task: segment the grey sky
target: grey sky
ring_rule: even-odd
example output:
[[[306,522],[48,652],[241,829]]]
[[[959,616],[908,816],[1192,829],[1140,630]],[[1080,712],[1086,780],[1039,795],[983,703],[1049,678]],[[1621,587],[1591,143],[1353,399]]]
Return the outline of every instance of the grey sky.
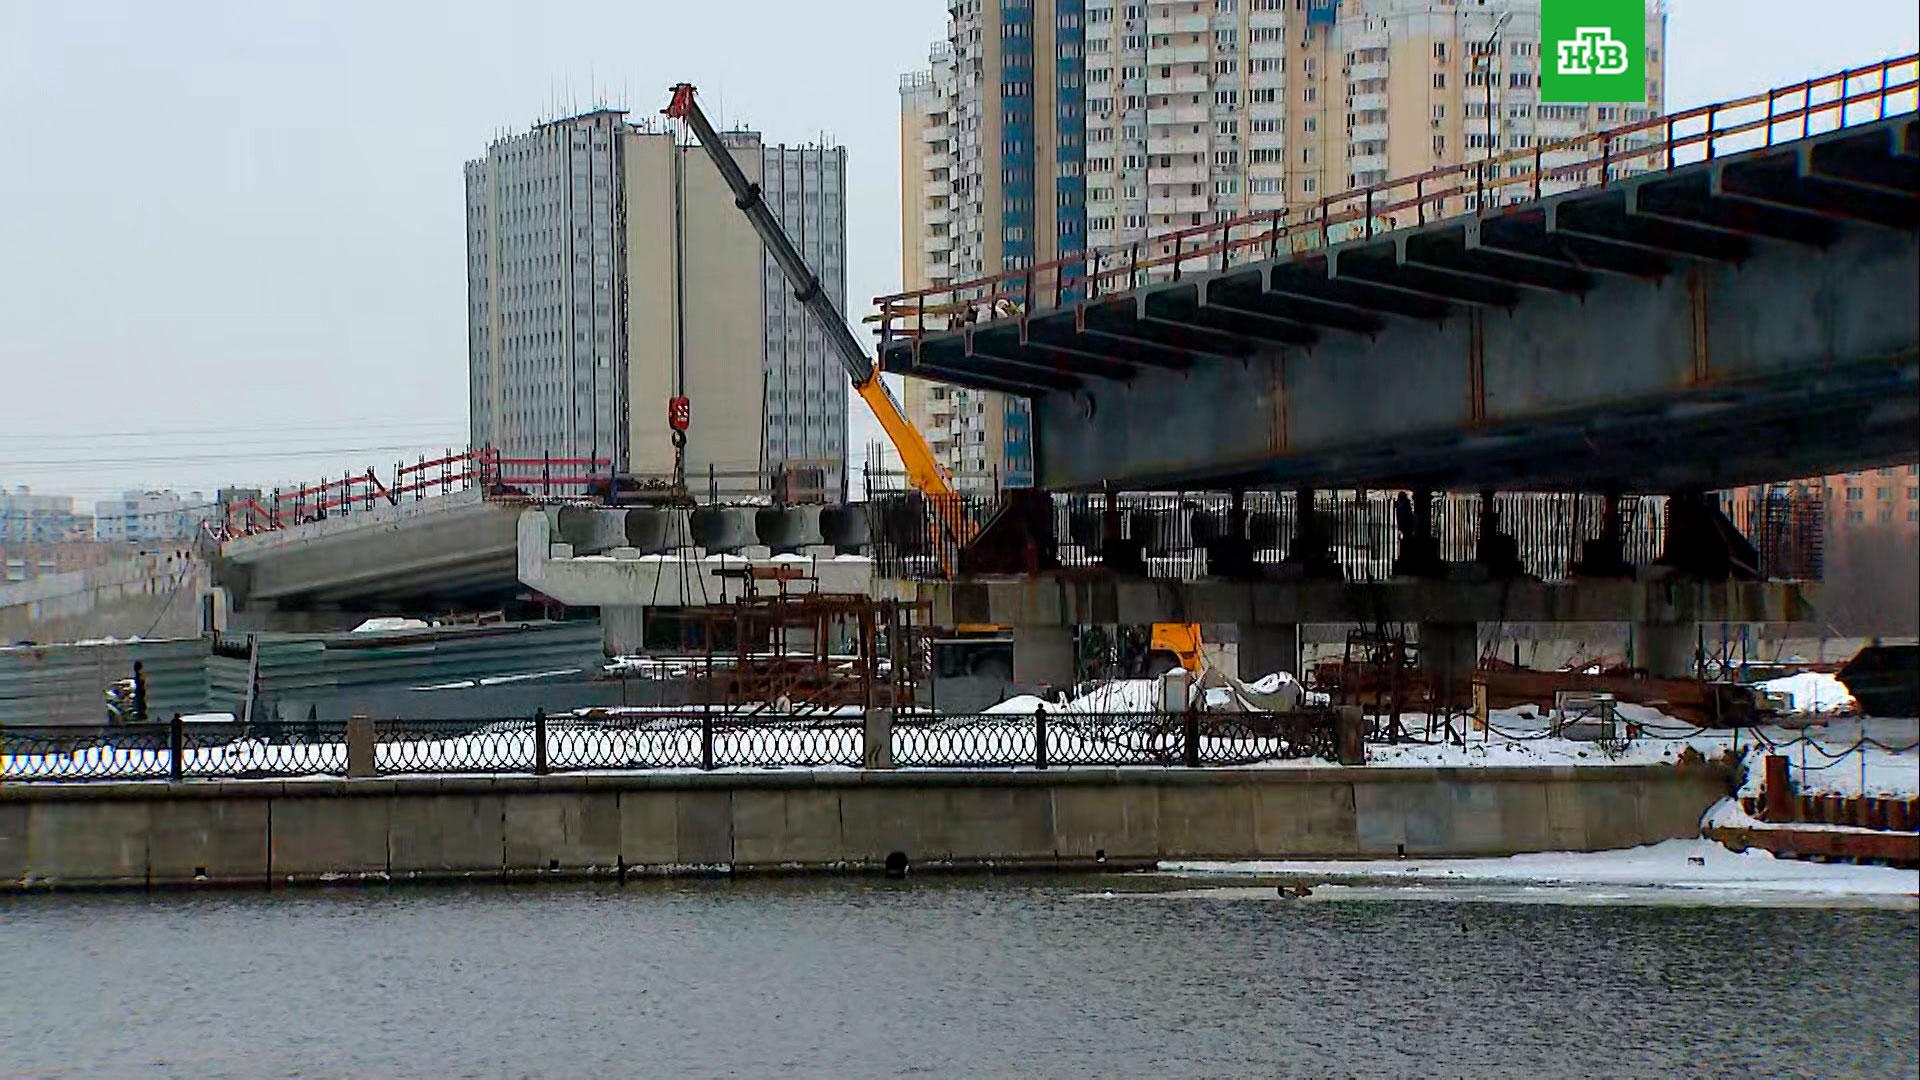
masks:
[[[367,0],[101,3],[84,0],[0,0],[0,482],[94,499],[126,487],[208,488],[228,480],[270,485],[393,462],[407,448],[461,444],[466,437],[465,302],[462,165],[496,135],[573,106],[605,101],[643,112],[661,107],[671,82],[693,80],[730,122],[756,127],[774,141],[802,142],[823,134],[850,147],[850,289],[856,305],[899,284],[897,75],[918,65],[945,24],[944,0],[712,0],[706,3],[611,0],[413,4]],[[1913,0],[1673,0],[1669,34],[1668,107],[1677,109],[1915,50],[1920,28]],[[856,412],[854,453],[878,431]]]

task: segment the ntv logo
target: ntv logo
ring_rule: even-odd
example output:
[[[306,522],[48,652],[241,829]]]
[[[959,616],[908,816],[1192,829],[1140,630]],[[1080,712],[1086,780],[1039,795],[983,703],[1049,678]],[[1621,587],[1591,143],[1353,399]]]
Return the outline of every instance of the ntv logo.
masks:
[[[1628,72],[1630,64],[1630,53],[1626,43],[1615,39],[1608,27],[1581,27],[1576,30],[1574,38],[1557,42],[1558,75],[1619,75]]]
[[[1646,31],[1649,0],[1540,0],[1541,8],[1539,85],[1541,102],[1568,103],[1639,103],[1648,99]]]

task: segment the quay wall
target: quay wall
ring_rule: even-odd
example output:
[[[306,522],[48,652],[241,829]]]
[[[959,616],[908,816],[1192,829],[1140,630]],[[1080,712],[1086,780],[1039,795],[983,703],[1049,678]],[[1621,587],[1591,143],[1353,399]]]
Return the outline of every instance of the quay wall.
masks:
[[[1712,765],[1527,768],[1102,769],[940,772],[852,771],[123,783],[0,785],[0,891],[376,881],[617,877],[631,875],[879,870],[897,852],[917,870],[1072,869],[1151,866],[1157,860],[1479,856],[1550,850],[1602,850],[1698,835],[1702,813],[1731,789],[1728,769]]]

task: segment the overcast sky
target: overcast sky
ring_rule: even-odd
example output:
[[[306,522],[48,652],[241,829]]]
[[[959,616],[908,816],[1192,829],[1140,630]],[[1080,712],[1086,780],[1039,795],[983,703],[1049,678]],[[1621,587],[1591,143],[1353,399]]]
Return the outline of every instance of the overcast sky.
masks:
[[[462,165],[496,136],[573,107],[605,102],[655,111],[673,82],[694,81],[727,122],[755,127],[773,141],[835,140],[849,147],[851,312],[899,284],[897,80],[945,30],[944,0],[562,0],[417,4],[388,1],[0,0],[0,483],[94,499],[129,487],[207,488],[229,480],[271,486],[465,442],[467,389]],[[1913,0],[1672,0],[1667,107],[1684,108],[1915,50],[1920,21]],[[856,414],[854,455],[877,430]]]

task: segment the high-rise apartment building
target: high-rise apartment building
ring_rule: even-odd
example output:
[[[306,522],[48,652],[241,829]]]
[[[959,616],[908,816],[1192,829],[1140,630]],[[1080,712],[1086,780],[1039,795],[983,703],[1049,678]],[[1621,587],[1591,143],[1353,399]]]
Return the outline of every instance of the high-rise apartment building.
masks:
[[[676,460],[667,408],[674,397],[688,397],[692,416],[683,457],[689,477],[715,469],[741,474],[804,462],[843,475],[846,451],[844,375],[821,334],[785,292],[777,269],[701,149],[683,144],[672,129],[633,123],[619,110],[598,110],[498,140],[466,167],[472,440],[511,456],[609,459],[616,470],[651,476],[671,474]],[[837,303],[845,300],[845,154],[841,148],[766,146],[755,132],[726,132],[728,147],[814,265]]]
[[[955,279],[959,256],[954,241],[964,233],[971,238],[974,269],[962,276],[978,276],[977,206],[973,211],[974,228],[963,229],[954,177],[958,168],[957,73],[954,48],[944,41],[931,48],[928,68],[901,77],[902,281],[906,290],[950,285]],[[962,487],[979,485],[1004,466],[1006,396],[908,378],[903,403],[909,420],[925,435],[934,454]],[[978,160],[978,146],[972,147],[972,159]]]
[[[774,261],[766,256],[764,263],[766,350],[765,446],[767,462],[818,465],[837,477],[847,462],[849,380],[841,361]],[[847,311],[846,218],[846,154],[844,148],[815,145],[802,147],[766,146],[762,148],[761,191],[838,310]]]
[[[909,289],[988,275],[1087,250],[1120,251],[1140,243],[1143,257],[1171,254],[1153,238],[1182,229],[1267,210],[1299,213],[1351,188],[1518,151],[1658,115],[1664,97],[1665,0],[1648,0],[1647,100],[1622,106],[1541,104],[1539,0],[950,0],[950,35],[928,69],[903,79],[902,185]],[[1022,447],[1030,467],[1030,425],[1007,423],[1003,447]],[[1431,213],[1476,210],[1476,195],[1435,200]],[[1628,156],[1643,139],[1616,143],[1622,176],[1647,165]],[[1546,168],[1584,161],[1586,151],[1542,154]],[[973,402],[993,396],[948,389],[941,400]],[[937,404],[924,385],[909,391],[915,406]],[[1542,186],[1550,194],[1576,183],[1570,178]],[[1532,169],[1530,163],[1502,166],[1515,176]],[[1502,201],[1532,197],[1515,186]],[[1023,416],[1016,401],[1004,415]]]

